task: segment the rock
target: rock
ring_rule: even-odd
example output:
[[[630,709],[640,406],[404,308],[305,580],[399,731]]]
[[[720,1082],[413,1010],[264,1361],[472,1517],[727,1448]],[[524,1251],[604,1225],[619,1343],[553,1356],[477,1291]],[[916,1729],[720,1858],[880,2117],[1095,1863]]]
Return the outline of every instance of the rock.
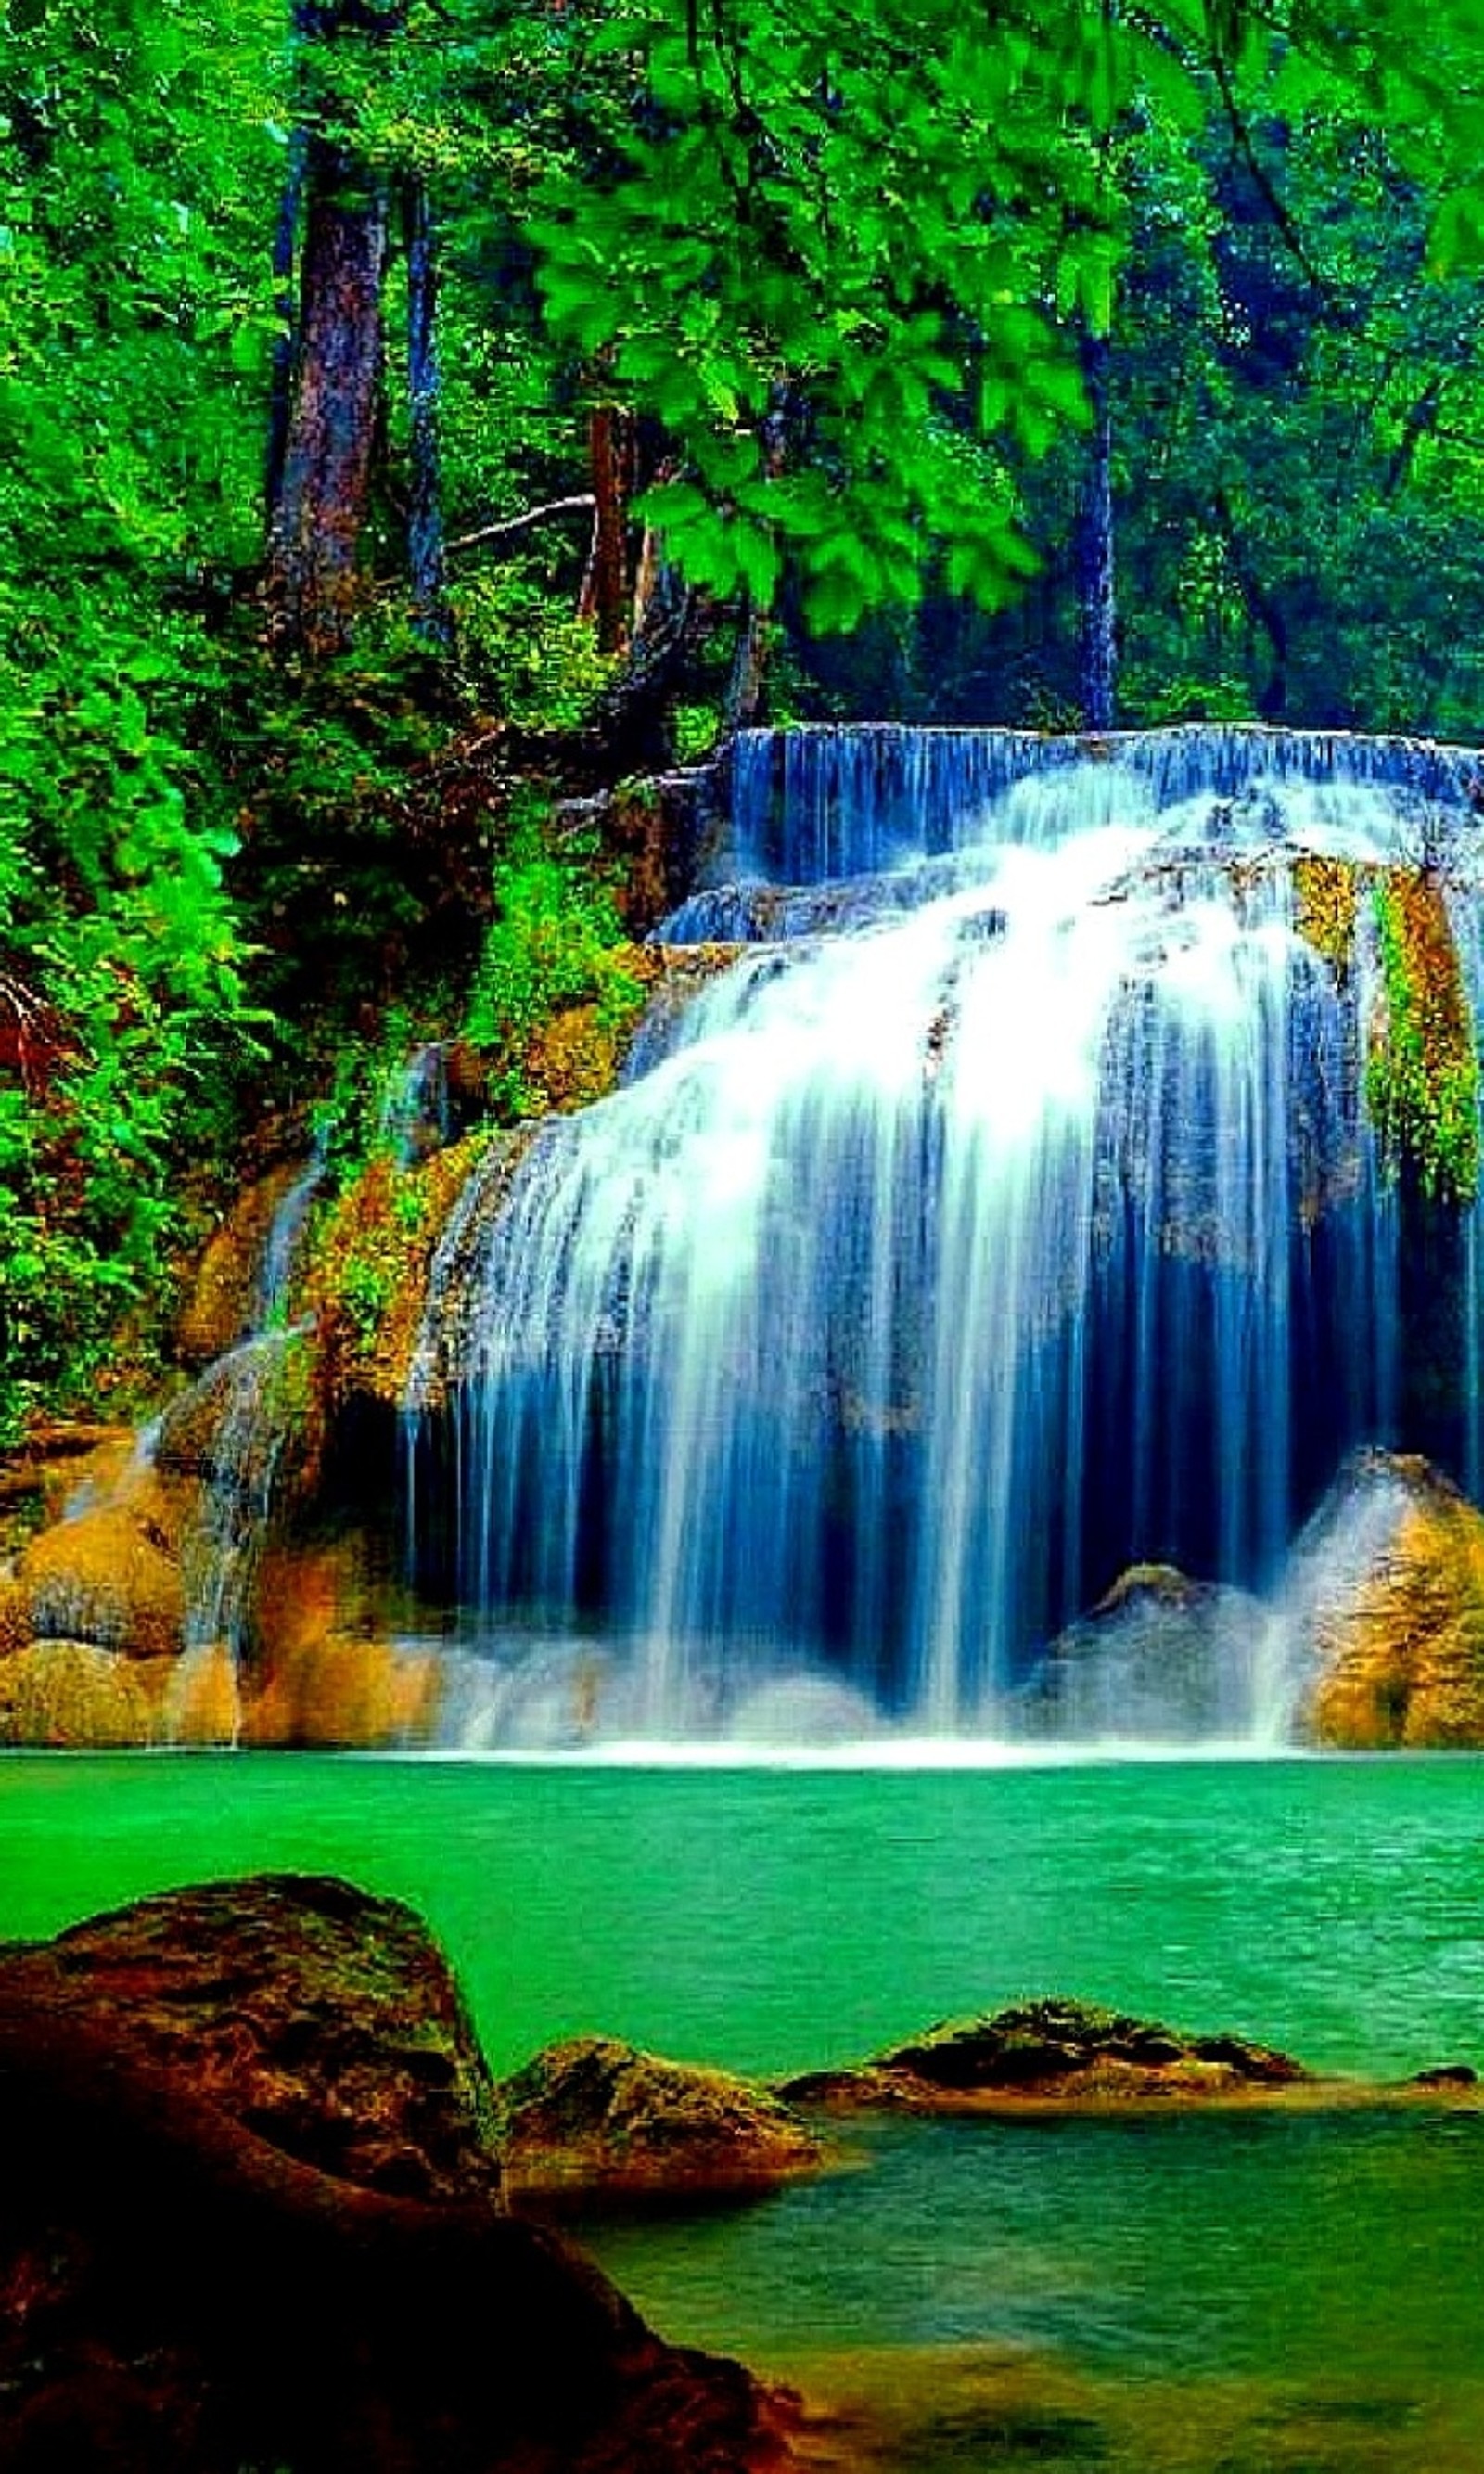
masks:
[[[1102,2104],[1150,2100],[1206,2100],[1279,2090],[1305,2082],[1310,2074],[1282,2052],[1226,2034],[1192,2037],[1158,2024],[1055,1996],[973,2019],[939,2024],[908,2044],[891,2049],[856,2069],[816,2074],[785,2082],[778,2092],[789,2104],[848,2110],[893,2107],[942,2112],[1016,2099]]]
[[[497,2132],[508,2185],[520,2191],[620,2190],[633,2193],[738,2191],[768,2186],[817,2168],[823,2156],[817,2136],[779,2099],[727,2072],[663,2060],[617,2040],[586,2036],[548,2047],[496,2091]]]
[[[1472,2090],[1479,2085],[1479,2074],[1472,2066],[1463,2063],[1451,2063],[1435,2066],[1413,2074],[1404,2084],[1423,2091]]]
[[[1011,1719],[1019,1731],[1038,1736],[1089,1740],[1115,1737],[1189,1742],[1247,1735],[1252,1727],[1269,1614],[1258,1600],[1240,1589],[1194,1581],[1169,1565],[1135,1565],[1124,1573],[1093,1610],[1060,1634],[1015,1705]]]
[[[358,1542],[350,1537],[328,1545],[273,1544],[263,1553],[255,1575],[249,1616],[251,1653],[244,1689],[241,1740],[250,1745],[377,1750],[426,1742],[433,1733],[443,1694],[443,1663],[435,1653],[404,1651],[377,1637],[372,1628],[374,1594]]]
[[[184,1366],[203,1368],[231,1350],[255,1327],[259,1317],[261,1276],[271,1227],[279,1208],[303,1174],[302,1166],[280,1166],[243,1190],[204,1248],[182,1306],[176,1329],[176,1351]]]
[[[442,1696],[442,1664],[436,1653],[402,1652],[385,1641],[328,1637],[280,1656],[244,1708],[239,1740],[254,1747],[289,1746],[304,1749],[385,1750],[427,1743],[434,1734]]]
[[[0,2474],[46,2474],[66,2464],[131,2474],[217,2474],[225,2465],[285,2464],[315,2474],[758,2474],[789,2464],[789,2404],[768,2396],[739,2365],[665,2346],[599,2273],[553,2233],[503,2214],[491,2138],[491,2085],[448,1967],[410,1911],[335,1881],[274,1878],[169,1894],[32,1948],[0,1952]]]
[[[1296,1547],[1284,1611],[1301,1732],[1319,1744],[1349,1749],[1484,1745],[1484,1517],[1437,1469],[1418,1457],[1369,1450],[1350,1462]]]
[[[134,1452],[107,1477],[74,1500],[78,1508],[34,1540],[20,1559],[16,1576],[25,1593],[30,1630],[35,1638],[90,1642],[130,1657],[150,1659],[178,1654],[183,1641],[184,1599],[179,1554],[194,1489],[173,1480]]]
[[[450,1970],[412,1910],[328,1877],[261,1876],[163,1894],[61,1933],[50,1947],[66,1981],[85,1990],[91,2010],[140,2053],[189,2074],[192,2088],[291,2156],[359,2184],[431,2198],[496,2191],[500,2178],[492,2145],[493,2083]]]
[[[0,1744],[71,1750],[141,1748],[161,1740],[166,1672],[173,1661],[142,1661],[125,1657],[94,1643],[62,1639],[46,1639],[30,1644],[0,1661]]]

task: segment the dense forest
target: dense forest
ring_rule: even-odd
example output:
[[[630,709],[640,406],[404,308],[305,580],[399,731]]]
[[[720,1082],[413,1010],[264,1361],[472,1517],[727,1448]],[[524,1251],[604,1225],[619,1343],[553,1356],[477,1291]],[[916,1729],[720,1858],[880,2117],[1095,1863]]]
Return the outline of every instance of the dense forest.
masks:
[[[245,0],[223,20],[192,0],[8,0],[0,44],[0,1419],[99,1402],[146,1378],[174,1258],[250,1144],[284,1121],[365,1147],[388,1066],[421,1031],[466,1032],[494,1059],[555,995],[613,990],[625,891],[621,853],[546,829],[553,799],[706,756],[739,720],[870,716],[1064,729],[1224,716],[1478,738],[1483,655],[1480,34],[1465,0],[1412,18],[1393,0],[1166,0],[1151,9],[1016,0],[977,16],[941,0],[693,1]],[[488,1086],[509,1114],[526,1099],[514,1068]]]

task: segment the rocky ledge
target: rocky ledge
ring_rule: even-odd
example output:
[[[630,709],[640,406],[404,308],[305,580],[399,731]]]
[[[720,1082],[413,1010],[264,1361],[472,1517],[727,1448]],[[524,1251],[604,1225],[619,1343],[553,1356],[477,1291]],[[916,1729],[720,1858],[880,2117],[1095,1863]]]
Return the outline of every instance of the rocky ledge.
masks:
[[[1286,2054],[1229,2034],[1195,2036],[1077,2001],[1052,1997],[971,2019],[937,2024],[920,2036],[859,2065],[794,2077],[777,2091],[786,2102],[805,2108],[845,2112],[877,2109],[955,2112],[1041,2103],[1064,2106],[1230,2099],[1316,2085],[1311,2074]]]
[[[274,1878],[167,1894],[47,1943],[0,1951],[0,2474],[49,2474],[66,2464],[131,2474],[215,2474],[244,2464],[293,2465],[296,2474],[753,2474],[790,2464],[791,2408],[735,2364],[665,2345],[595,2268],[552,2232],[503,2213],[490,2079],[451,1977],[415,1916],[339,1881]]]
[[[514,2194],[608,2193],[638,2196],[658,2193],[743,2194],[767,2188],[815,2170],[825,2160],[818,2135],[782,2101],[753,2084],[719,2070],[664,2060],[617,2040],[590,2036],[551,2046],[496,2090],[496,2127],[508,2189]]]

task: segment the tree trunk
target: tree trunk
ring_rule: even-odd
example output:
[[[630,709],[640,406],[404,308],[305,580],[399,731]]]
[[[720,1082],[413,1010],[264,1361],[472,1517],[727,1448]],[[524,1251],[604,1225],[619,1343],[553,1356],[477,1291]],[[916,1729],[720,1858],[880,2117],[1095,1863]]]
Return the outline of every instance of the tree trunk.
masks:
[[[440,380],[435,336],[438,270],[426,184],[418,179],[408,190],[405,210],[408,293],[408,367],[411,484],[408,527],[409,571],[416,631],[435,643],[447,646],[452,638],[445,592],[445,558],[439,430]]]
[[[767,613],[759,610],[750,593],[744,589],[738,608],[738,629],[726,698],[726,721],[729,732],[757,725],[763,710],[767,656],[770,648],[771,627]]]
[[[583,594],[583,614],[596,618],[599,649],[609,655],[626,650],[629,643],[628,502],[631,492],[633,452],[630,417],[618,407],[605,405],[596,408],[590,417],[589,437],[595,510],[592,550]]]
[[[1082,362],[1093,421],[1089,461],[1076,524],[1076,569],[1080,621],[1080,690],[1085,728],[1098,733],[1116,727],[1117,618],[1110,396],[1111,350],[1107,337],[1083,334]]]
[[[294,286],[295,260],[304,188],[307,136],[303,127],[295,127],[289,137],[283,183],[275,231],[272,262],[275,286],[275,306],[280,325],[273,349],[265,482],[265,509],[270,531],[275,525],[280,509],[287,447],[298,328],[297,301]]]
[[[274,633],[279,643],[315,653],[336,650],[348,640],[359,585],[361,542],[373,475],[382,368],[381,299],[388,239],[386,196],[379,181],[317,133],[308,139],[306,161],[307,208],[300,290],[300,322],[285,446],[282,486],[270,541],[269,592]]]

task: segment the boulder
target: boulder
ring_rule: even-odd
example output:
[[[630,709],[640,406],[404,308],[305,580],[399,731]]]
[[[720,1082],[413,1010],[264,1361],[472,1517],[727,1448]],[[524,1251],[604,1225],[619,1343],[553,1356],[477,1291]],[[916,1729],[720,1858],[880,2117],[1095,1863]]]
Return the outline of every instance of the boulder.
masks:
[[[1171,1565],[1131,1566],[1092,1610],[1058,1636],[1014,1707],[1013,1719],[1021,1733],[1081,1741],[1114,1737],[1188,1743],[1248,1734],[1258,1696],[1262,1652],[1271,1618],[1259,1601],[1239,1589],[1192,1580]]]
[[[1224,2099],[1280,2091],[1308,2081],[1309,2074],[1288,2055],[1229,2034],[1196,2036],[1078,2001],[1054,1996],[969,2019],[943,2023],[853,2069],[812,2074],[784,2083],[778,2092],[789,2104],[843,2111],[897,2107],[918,2111],[954,2111],[1026,2101],[1102,2104]]]
[[[144,1748],[161,1739],[165,1678],[174,1661],[130,1659],[91,1642],[43,1638],[0,1660],[0,1744],[63,1750]]]
[[[718,2193],[764,2188],[817,2168],[823,2156],[817,2136],[777,2098],[723,2071],[664,2060],[618,2040],[581,2036],[547,2048],[495,2092],[497,2132],[508,2186],[523,2192]]]
[[[74,1510],[33,1540],[18,1562],[16,1578],[25,1593],[28,1624],[35,1638],[90,1642],[132,1658],[152,1659],[177,1654],[182,1645],[185,1609],[179,1554],[196,1490],[163,1472],[134,1451],[73,1498]]]
[[[739,2365],[665,2346],[599,2273],[552,2232],[502,2213],[488,2075],[447,1965],[410,1911],[333,1880],[276,1878],[173,1893],[0,1959],[0,2474],[46,2474],[64,2464],[133,2474],[218,2474],[223,2465],[287,2464],[308,2474],[756,2474],[789,2464],[790,2403],[767,2395]]]
[[[262,1273],[271,1229],[280,1206],[304,1174],[302,1166],[284,1165],[243,1189],[205,1245],[184,1297],[176,1327],[176,1350],[183,1365],[202,1369],[232,1348],[256,1327],[260,1316]]]
[[[1370,1450],[1351,1459],[1296,1547],[1283,1613],[1300,1733],[1318,1744],[1348,1749],[1484,1745],[1484,1517],[1432,1465],[1418,1457]]]

